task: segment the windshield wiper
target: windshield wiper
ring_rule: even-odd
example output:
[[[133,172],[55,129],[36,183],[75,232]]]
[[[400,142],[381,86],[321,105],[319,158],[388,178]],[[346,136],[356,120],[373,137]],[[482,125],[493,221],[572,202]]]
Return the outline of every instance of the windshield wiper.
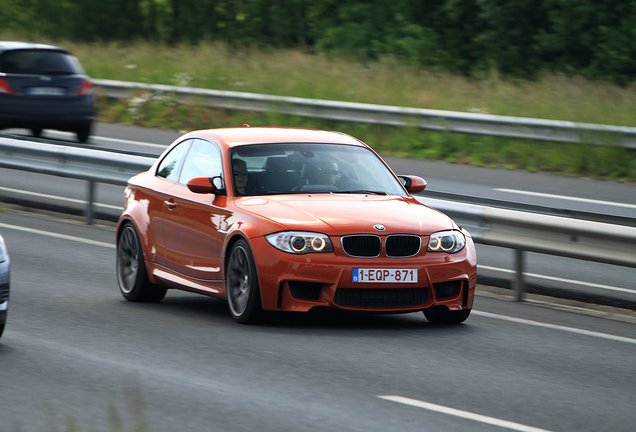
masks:
[[[383,195],[387,195],[387,193],[383,191],[362,190],[347,190],[345,191],[339,191],[336,193],[341,193],[360,194],[366,194]]]

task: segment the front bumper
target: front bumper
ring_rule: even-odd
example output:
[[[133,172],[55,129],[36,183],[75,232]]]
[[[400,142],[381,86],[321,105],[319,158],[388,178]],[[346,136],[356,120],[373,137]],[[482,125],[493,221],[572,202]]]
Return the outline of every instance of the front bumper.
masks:
[[[420,252],[417,256],[405,258],[355,258],[335,253],[295,255],[275,250],[264,238],[251,239],[259,277],[263,309],[269,310],[294,311],[304,312],[316,307],[323,307],[347,310],[394,313],[419,311],[434,306],[444,305],[452,310],[472,309],[476,282],[476,259],[473,241],[468,237],[465,249],[455,254]],[[409,268],[418,270],[418,281],[411,283],[353,282],[352,272],[353,268]]]

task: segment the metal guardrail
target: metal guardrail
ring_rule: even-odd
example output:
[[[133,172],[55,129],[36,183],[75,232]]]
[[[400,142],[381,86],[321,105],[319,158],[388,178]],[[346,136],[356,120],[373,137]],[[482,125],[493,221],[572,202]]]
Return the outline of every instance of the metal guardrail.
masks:
[[[516,300],[521,301],[523,294],[523,252],[533,252],[615,265],[636,268],[636,226],[628,226],[542,214],[453,202],[430,198],[416,197],[419,201],[448,215],[470,232],[476,243],[506,248],[515,250],[515,279],[513,284]]]
[[[517,300],[521,300],[523,295],[523,253],[527,251],[636,268],[636,227],[561,216],[498,208],[443,200],[427,197],[417,196],[418,200],[447,214],[468,230],[477,243],[513,249],[516,253],[516,276],[514,286]],[[88,181],[86,223],[90,225],[93,215],[94,182],[125,185],[130,177],[149,168],[156,158],[78,147],[64,146],[0,137],[0,167],[84,180]]]
[[[172,95],[181,103],[198,103],[220,108],[258,112],[276,112],[304,117],[361,123],[397,126],[411,126],[429,130],[512,138],[568,143],[612,144],[636,150],[636,128],[552,120],[425,109],[301,98],[276,96],[250,93],[119,81],[94,79],[98,94],[113,98],[128,98],[140,92],[164,93]]]
[[[117,153],[86,148],[47,144],[31,141],[6,138],[0,138],[0,167],[83,180],[87,180],[87,205],[85,213],[86,224],[91,224],[93,219],[93,211],[95,183],[105,183],[119,185],[126,185],[129,178],[149,168],[156,158],[152,158],[129,154]]]
[[[560,208],[555,208],[519,202],[474,196],[446,192],[427,190],[420,196],[445,201],[449,201],[486,207],[491,207],[533,213],[545,214],[567,218],[598,222],[615,225],[620,225],[636,227],[636,218],[607,214]]]

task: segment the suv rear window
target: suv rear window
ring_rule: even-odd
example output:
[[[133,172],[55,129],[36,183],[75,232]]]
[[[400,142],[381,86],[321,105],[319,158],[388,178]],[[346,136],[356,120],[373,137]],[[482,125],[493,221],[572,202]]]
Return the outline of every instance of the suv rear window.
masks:
[[[84,71],[75,57],[69,54],[57,51],[49,50],[14,50],[6,51],[0,58],[0,72],[11,74],[59,75],[63,75],[84,74]]]

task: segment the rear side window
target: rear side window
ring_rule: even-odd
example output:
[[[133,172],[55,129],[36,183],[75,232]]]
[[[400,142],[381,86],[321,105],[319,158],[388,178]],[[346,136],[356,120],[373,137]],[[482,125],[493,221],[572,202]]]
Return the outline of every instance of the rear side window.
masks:
[[[9,74],[62,75],[84,74],[84,71],[75,57],[69,54],[57,51],[49,50],[14,50],[6,51],[0,58],[0,72]]]
[[[176,183],[179,177],[179,174],[183,159],[186,152],[193,140],[185,140],[173,148],[164,158],[160,163],[157,170],[157,176]]]

